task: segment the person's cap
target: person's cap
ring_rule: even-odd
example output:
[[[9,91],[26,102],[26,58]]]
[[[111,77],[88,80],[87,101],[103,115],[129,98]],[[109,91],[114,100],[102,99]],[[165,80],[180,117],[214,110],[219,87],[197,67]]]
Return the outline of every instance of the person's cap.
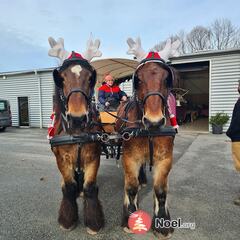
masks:
[[[107,75],[106,75],[104,79],[107,81],[109,81],[114,80],[112,76],[109,74]]]

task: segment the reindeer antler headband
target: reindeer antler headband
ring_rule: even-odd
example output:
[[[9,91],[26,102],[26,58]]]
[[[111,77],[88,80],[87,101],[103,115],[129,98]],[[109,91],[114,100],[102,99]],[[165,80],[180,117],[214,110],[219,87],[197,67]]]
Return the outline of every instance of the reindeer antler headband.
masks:
[[[160,58],[166,61],[170,58],[168,57],[174,57],[179,56],[179,52],[178,50],[180,46],[181,42],[178,40],[177,40],[172,43],[171,40],[172,39],[168,39],[164,48],[164,49],[158,52],[155,52],[154,56],[157,58]],[[127,52],[127,54],[133,54],[139,62],[146,58],[148,58],[149,54],[144,51],[141,45],[141,41],[139,37],[135,41],[131,38],[126,39],[129,46],[129,50]]]
[[[57,42],[53,37],[49,37],[48,40],[51,48],[48,53],[49,56],[56,57],[59,59],[60,59],[60,63],[62,64],[64,60],[65,60],[71,56],[71,53],[65,50],[64,45],[64,40],[63,38],[59,38]],[[86,50],[83,54],[79,55],[81,56],[85,59],[90,62],[94,57],[98,57],[102,56],[102,52],[99,50],[100,44],[100,40],[98,39],[97,38],[94,42],[93,39],[92,34],[91,34],[89,39],[87,42],[87,46]]]

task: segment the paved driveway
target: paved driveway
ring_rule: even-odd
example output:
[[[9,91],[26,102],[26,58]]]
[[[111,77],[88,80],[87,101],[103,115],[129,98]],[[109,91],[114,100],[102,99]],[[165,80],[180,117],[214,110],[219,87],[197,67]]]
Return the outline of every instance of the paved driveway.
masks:
[[[98,177],[98,183],[100,187],[100,198],[103,203],[106,220],[106,228],[95,237],[88,236],[82,223],[82,202],[78,200],[80,207],[80,223],[76,229],[71,232],[62,232],[57,223],[57,214],[61,198],[60,175],[46,139],[46,130],[32,129],[20,129],[10,128],[5,132],[0,134],[0,239],[6,240],[19,239],[42,239],[54,239],[58,240],[67,239],[117,239],[156,239],[151,232],[143,236],[125,234],[120,227],[123,192],[123,175],[121,167],[117,168],[114,159],[102,159],[101,165]],[[183,222],[195,222],[196,226],[195,230],[185,229],[176,229],[172,238],[174,240],[212,239],[216,240],[239,239],[240,233],[240,207],[234,206],[232,201],[240,192],[240,177],[234,170],[230,153],[230,144],[224,135],[181,133],[176,137],[174,155],[174,166],[170,176],[168,205],[170,209],[172,219],[182,218]],[[148,186],[140,191],[140,208],[152,214],[152,198],[151,179]],[[149,180],[152,177],[148,172]]]

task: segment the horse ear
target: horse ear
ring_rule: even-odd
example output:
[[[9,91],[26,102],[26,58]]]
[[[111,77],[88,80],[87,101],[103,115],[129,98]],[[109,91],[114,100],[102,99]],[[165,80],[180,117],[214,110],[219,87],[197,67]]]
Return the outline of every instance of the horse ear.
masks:
[[[96,81],[96,76],[97,78],[96,74],[96,70],[95,69],[92,73],[92,75],[90,79],[90,87],[93,88],[95,87]]]
[[[180,72],[174,68],[170,66],[169,68],[171,69],[172,75],[172,88],[179,88],[180,76]]]
[[[59,88],[63,88],[63,78],[61,77],[59,72],[58,69],[54,69],[53,74],[53,79],[55,83],[55,85]]]

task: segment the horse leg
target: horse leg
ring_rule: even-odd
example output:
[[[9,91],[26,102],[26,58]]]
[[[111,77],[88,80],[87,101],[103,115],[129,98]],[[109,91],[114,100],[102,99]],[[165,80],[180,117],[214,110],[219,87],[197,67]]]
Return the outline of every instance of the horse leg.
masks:
[[[97,162],[96,159],[95,159],[90,162],[88,160],[85,165],[84,188],[84,223],[87,228],[88,233],[93,235],[97,233],[100,229],[104,227],[104,216],[101,204],[98,198],[98,187],[96,184],[96,178],[100,160],[99,158]]]
[[[154,188],[154,215],[152,221],[152,230],[153,228],[155,234],[160,238],[158,239],[166,239],[170,238],[174,229],[172,228],[165,228],[161,226],[156,222],[160,220],[160,219],[167,220],[171,220],[167,204],[167,193],[168,175],[170,171],[172,163],[172,158],[166,158],[157,162],[154,166],[153,186]]]
[[[142,164],[140,169],[139,172],[138,181],[139,179],[139,185],[143,187],[145,187],[147,183],[146,168],[146,164]]]
[[[123,214],[122,219],[122,227],[125,229],[123,230],[129,233],[130,231],[128,228],[128,219],[130,215],[138,209],[138,191],[139,183],[138,178],[139,170],[141,166],[141,162],[134,158],[130,155],[125,152],[123,154],[123,164],[125,177],[124,196]]]
[[[58,221],[61,227],[66,230],[71,230],[77,225],[78,219],[78,208],[76,200],[77,199],[78,191],[76,182],[74,178],[74,172],[75,154],[73,154],[75,149],[68,150],[61,146],[62,147],[57,147],[53,150],[55,154],[57,160],[57,164],[63,178],[62,185],[62,190],[63,196],[60,207],[59,212]]]

